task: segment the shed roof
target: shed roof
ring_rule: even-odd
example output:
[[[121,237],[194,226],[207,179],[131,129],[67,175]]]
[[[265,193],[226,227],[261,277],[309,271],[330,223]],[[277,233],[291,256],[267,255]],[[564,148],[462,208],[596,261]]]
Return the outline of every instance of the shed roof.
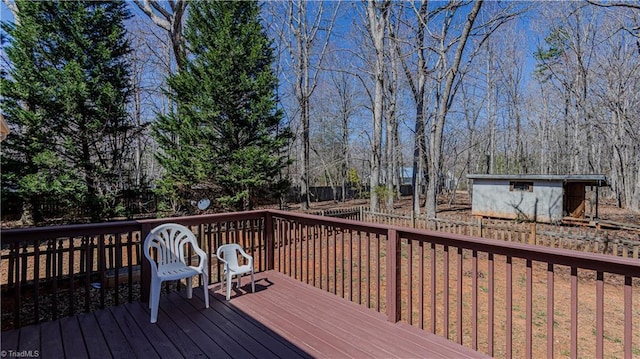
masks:
[[[578,174],[556,175],[532,174],[468,174],[466,178],[474,180],[509,180],[532,181],[534,180],[539,181],[562,182],[573,182],[588,183],[592,185],[603,186],[608,186],[609,184],[607,177],[601,174]]]

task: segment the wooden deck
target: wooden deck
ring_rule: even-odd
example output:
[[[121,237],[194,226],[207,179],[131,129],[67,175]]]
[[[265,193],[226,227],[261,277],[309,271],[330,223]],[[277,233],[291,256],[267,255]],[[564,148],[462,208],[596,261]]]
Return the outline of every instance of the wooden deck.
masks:
[[[58,358],[127,358],[131,357],[156,358],[194,358],[198,357],[273,358],[317,357],[348,358],[486,358],[482,354],[403,323],[392,324],[381,314],[294,280],[276,272],[270,271],[256,275],[256,293],[251,294],[248,278],[244,277],[242,290],[234,292],[231,302],[225,302],[217,284],[211,291],[211,308],[205,310],[201,290],[195,288],[193,300],[187,300],[184,292],[162,296],[157,324],[149,324],[149,310],[145,303],[132,303],[82,315],[25,327],[18,330],[2,332],[2,351],[8,357],[13,355]]]

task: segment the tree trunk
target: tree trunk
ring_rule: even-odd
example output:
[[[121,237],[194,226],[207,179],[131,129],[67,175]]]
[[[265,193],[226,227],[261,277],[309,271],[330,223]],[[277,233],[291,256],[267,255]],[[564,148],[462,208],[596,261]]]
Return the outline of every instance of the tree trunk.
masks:
[[[483,1],[476,1],[466,20],[451,67],[447,69],[444,87],[439,99],[438,109],[434,126],[432,126],[431,134],[429,166],[429,180],[427,184],[426,213],[428,217],[436,217],[438,186],[439,186],[442,169],[442,144],[445,121],[448,112],[453,84],[458,72],[463,52],[473,25],[482,5]],[[447,54],[441,53],[442,58]]]
[[[386,19],[388,15],[388,11],[390,4],[390,0],[384,0],[381,5],[376,5],[376,0],[368,0],[367,5],[367,15],[369,22],[369,29],[376,55],[374,72],[375,86],[373,109],[373,128],[371,162],[370,193],[370,211],[377,211],[379,206],[379,202],[377,190],[380,178],[382,128],[383,106],[384,76],[384,39]],[[381,11],[378,17],[378,9]]]

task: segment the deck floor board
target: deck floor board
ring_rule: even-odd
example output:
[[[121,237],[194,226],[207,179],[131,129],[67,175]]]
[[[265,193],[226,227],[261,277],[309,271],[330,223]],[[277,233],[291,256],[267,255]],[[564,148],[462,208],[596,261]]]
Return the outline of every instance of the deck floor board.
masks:
[[[67,317],[59,319],[63,347],[64,353],[64,357],[69,358],[85,358],[90,357],[86,348],[93,348],[100,342],[105,341],[101,333],[89,337],[90,341],[86,343],[83,339],[83,332],[79,324],[79,320],[85,319],[85,314],[77,317]],[[30,350],[30,348],[19,347],[19,351]],[[108,351],[102,355],[107,358],[111,357]],[[46,352],[47,348],[41,348],[42,352]],[[87,314],[87,316],[93,316],[93,313]]]
[[[94,314],[90,313],[85,315],[81,315],[77,317],[82,336],[86,337],[85,341],[91,344],[86,346],[89,357],[93,358],[110,357],[111,353],[108,343],[103,331],[109,331],[109,327],[101,327]],[[68,333],[63,330],[63,334]],[[67,335],[63,335],[64,338]]]
[[[35,327],[39,327],[40,331],[40,347],[39,356],[46,359],[50,358],[55,359],[60,358],[64,356],[64,350],[62,344],[62,339],[59,321],[43,322],[40,326],[33,326]],[[3,349],[4,347],[4,332],[2,337],[3,341]],[[42,350],[42,348],[46,348],[46,350]]]
[[[178,358],[232,357],[237,358],[404,358],[413,357],[448,358],[487,358],[482,354],[403,323],[389,323],[383,314],[300,282],[280,273],[271,271],[256,274],[256,293],[251,293],[249,279],[243,277],[243,287],[234,289],[231,301],[226,301],[219,285],[210,286],[210,308],[205,310],[202,291],[194,290],[193,299],[187,299],[184,291],[161,296],[158,321],[155,325],[149,322],[150,311],[147,303],[128,303],[106,309],[2,333],[2,350],[39,350],[42,357],[69,358],[99,357]]]

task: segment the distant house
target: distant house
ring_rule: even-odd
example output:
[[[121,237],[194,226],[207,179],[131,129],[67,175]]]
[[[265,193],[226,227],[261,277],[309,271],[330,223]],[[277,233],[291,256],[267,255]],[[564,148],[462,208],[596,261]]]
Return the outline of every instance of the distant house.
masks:
[[[533,174],[521,175],[500,175],[470,174],[466,177],[473,180],[472,193],[472,215],[500,218],[533,220],[540,222],[559,222],[565,217],[569,217],[581,219],[585,218],[586,204],[585,190],[587,186],[595,186],[595,218],[598,214],[598,187],[608,186],[607,176],[601,175],[537,175]]]

